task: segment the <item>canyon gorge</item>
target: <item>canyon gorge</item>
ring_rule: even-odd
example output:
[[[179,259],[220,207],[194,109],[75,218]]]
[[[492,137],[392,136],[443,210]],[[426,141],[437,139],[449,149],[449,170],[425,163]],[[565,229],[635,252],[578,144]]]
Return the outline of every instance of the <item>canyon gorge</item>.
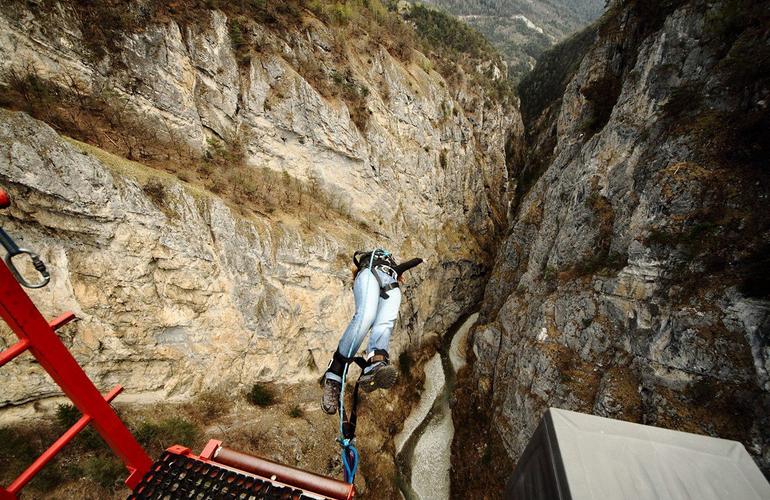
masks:
[[[351,261],[352,251],[384,246],[402,260],[420,256],[426,262],[409,274],[390,358],[404,360],[400,385],[393,394],[367,398],[361,453],[378,456],[361,464],[364,498],[399,498],[397,457],[424,416],[418,400],[423,389],[445,406],[429,427],[454,426],[447,448],[451,498],[496,498],[545,410],[551,406],[741,441],[766,474],[770,469],[770,214],[768,210],[770,141],[770,15],[767,1],[612,0],[599,20],[544,53],[514,90],[502,59],[486,41],[443,13],[438,22],[428,8],[403,2],[137,2],[133,4],[3,0],[0,27],[0,182],[14,203],[0,214],[3,228],[47,261],[52,283],[29,294],[47,316],[71,309],[79,320],[61,330],[62,338],[100,390],[119,383],[127,389],[119,400],[140,406],[190,401],[209,390],[237,396],[259,382],[320,398],[317,380],[353,312]],[[57,387],[30,357],[2,367],[0,425],[28,422],[51,412],[62,399]],[[299,467],[319,467],[338,451],[331,440],[326,454],[296,460]],[[478,311],[451,347],[443,338],[458,321]],[[315,414],[306,420],[329,434],[335,423]],[[440,350],[451,385],[429,379],[442,371]],[[0,350],[14,342],[10,331],[1,330]],[[443,40],[425,26],[444,26]],[[464,363],[456,364],[452,352],[463,352]]]

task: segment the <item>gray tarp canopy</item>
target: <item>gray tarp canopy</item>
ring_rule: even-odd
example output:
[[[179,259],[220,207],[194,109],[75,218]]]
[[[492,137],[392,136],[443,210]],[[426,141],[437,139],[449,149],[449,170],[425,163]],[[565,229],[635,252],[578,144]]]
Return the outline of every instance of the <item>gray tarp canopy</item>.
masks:
[[[551,408],[543,417],[506,486],[505,499],[611,500],[616,499],[642,500],[651,499],[738,500],[748,499],[770,500],[770,485],[742,444],[738,442],[670,430]]]

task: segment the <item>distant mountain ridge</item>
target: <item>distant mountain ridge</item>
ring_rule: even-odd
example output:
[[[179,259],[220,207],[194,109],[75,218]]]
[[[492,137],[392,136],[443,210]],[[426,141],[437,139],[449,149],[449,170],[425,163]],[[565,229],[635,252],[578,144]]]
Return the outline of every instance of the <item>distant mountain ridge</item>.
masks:
[[[428,0],[426,2],[456,15],[482,33],[504,56],[509,68],[509,74],[514,80],[518,80],[533,67],[538,56],[556,43],[589,24],[600,16],[604,9],[605,0]]]

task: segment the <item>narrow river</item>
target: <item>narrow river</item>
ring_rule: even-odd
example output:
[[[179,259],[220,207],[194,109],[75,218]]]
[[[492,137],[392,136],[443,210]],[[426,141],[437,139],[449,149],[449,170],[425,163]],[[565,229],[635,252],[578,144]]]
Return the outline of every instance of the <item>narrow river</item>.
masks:
[[[465,349],[467,334],[479,315],[475,313],[462,318],[453,325],[444,337],[439,352],[425,364],[425,383],[420,401],[405,422],[403,431],[395,438],[400,491],[407,500],[444,500],[450,498],[450,468],[451,448],[454,432],[454,428],[449,402],[455,383],[456,372],[466,363]]]

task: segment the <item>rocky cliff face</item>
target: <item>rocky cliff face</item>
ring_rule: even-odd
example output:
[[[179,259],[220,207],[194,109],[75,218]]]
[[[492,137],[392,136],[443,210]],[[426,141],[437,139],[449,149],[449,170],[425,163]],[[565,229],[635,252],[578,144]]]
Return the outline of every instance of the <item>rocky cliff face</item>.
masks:
[[[514,166],[518,194],[509,233],[501,247],[483,302],[481,322],[471,340],[476,362],[457,394],[456,415],[479,428],[460,435],[454,446],[455,494],[488,491],[488,473],[469,483],[470,469],[484,462],[500,483],[522,452],[546,407],[553,406],[742,441],[766,471],[770,466],[769,409],[770,309],[767,268],[770,238],[768,156],[768,6],[750,2],[672,2],[616,1],[591,32],[589,44],[574,43],[562,65],[564,73],[541,67],[528,77],[531,84],[520,88],[527,129],[529,151]],[[545,69],[562,80],[543,79]],[[476,396],[468,397],[467,387],[480,388]]]
[[[4,3],[0,20],[0,60],[4,105],[31,113],[57,128],[103,148],[66,138],[24,113],[0,113],[0,180],[15,202],[2,216],[3,227],[27,246],[39,252],[52,270],[52,284],[31,296],[48,316],[70,308],[81,320],[61,333],[99,387],[121,382],[132,396],[144,400],[187,396],[207,386],[239,388],[259,380],[289,382],[318,376],[353,310],[348,263],[352,250],[383,245],[403,259],[421,255],[427,263],[412,273],[392,350],[396,353],[444,329],[481,296],[492,247],[503,224],[507,200],[506,138],[521,131],[520,119],[510,105],[493,102],[484,90],[459,77],[450,86],[423,55],[407,47],[407,58],[361,34],[348,41],[306,8],[291,12],[295,25],[284,27],[282,10],[266,21],[246,25],[241,14],[209,9],[152,14],[152,1],[112,10],[98,18],[85,16],[78,3]],[[30,362],[20,359],[4,372],[0,405],[17,405],[56,394],[56,388]],[[120,27],[94,31],[91,24]],[[104,149],[141,161],[133,163]],[[130,16],[120,23],[109,16]]]

